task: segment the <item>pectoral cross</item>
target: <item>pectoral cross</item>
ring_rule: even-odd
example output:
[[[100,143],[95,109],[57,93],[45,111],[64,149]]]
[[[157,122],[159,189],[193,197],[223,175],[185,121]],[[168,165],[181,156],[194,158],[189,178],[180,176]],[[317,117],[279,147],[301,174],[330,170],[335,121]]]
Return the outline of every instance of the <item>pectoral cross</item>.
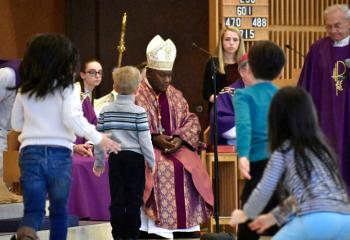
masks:
[[[162,135],[165,130],[162,126],[161,123],[160,125],[157,129],[160,134]]]
[[[165,130],[162,126],[161,119],[162,119],[160,105],[159,101],[159,97],[160,93],[157,95],[156,96],[156,102],[158,114],[157,118],[158,117],[159,128],[158,126],[157,129],[159,133],[160,134],[162,135]]]
[[[338,92],[343,91],[342,83],[345,77],[346,67],[344,62],[342,61],[336,61],[335,65],[333,69],[333,73],[332,77],[334,80],[335,81],[336,95],[338,95]],[[340,73],[339,68],[339,64],[341,64],[343,66],[344,70],[342,73]]]

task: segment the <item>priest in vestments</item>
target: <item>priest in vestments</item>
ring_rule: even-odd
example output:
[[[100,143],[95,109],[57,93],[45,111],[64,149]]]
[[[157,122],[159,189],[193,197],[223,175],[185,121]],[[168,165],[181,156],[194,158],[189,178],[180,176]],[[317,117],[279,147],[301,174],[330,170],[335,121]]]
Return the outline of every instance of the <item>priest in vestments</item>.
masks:
[[[93,98],[92,91],[93,90],[87,91],[84,90],[84,81],[82,78],[81,80],[75,83],[74,86],[75,91],[79,94],[83,112],[84,116],[90,124],[92,124],[96,126],[97,122],[97,117],[95,113],[93,105],[93,101],[91,100],[92,96]],[[84,138],[76,135],[76,139],[73,146],[73,150],[74,154],[77,154],[81,156],[88,156],[92,157],[93,153],[93,143]],[[93,80],[97,79],[97,75],[95,75]],[[99,62],[97,66],[100,66]],[[101,76],[102,75],[100,75],[99,80]]]
[[[223,89],[219,94],[216,99],[217,109],[217,123],[218,145],[236,145],[236,138],[235,117],[235,113],[233,105],[232,98],[235,92],[235,89],[239,89],[251,85],[252,79],[254,77],[251,73],[251,71],[247,71],[248,61],[248,54],[246,53],[241,56],[238,62],[238,71],[241,77],[241,78]],[[210,123],[211,129],[214,129],[214,110],[212,107],[210,114]],[[212,143],[214,138],[213,131],[211,131],[211,135]]]
[[[345,181],[350,194],[350,75],[349,66],[345,63],[350,60],[350,46],[349,42],[350,36],[350,11],[347,5],[334,5],[327,8],[324,13],[324,20],[328,36],[319,40],[312,45],[306,57],[298,84],[304,88],[311,94],[318,112],[319,119],[322,130],[328,138],[330,143],[333,147],[339,159],[340,170]]]
[[[13,90],[9,89],[14,87],[18,85],[20,81],[19,71],[20,61],[19,59],[13,60],[0,60],[0,204],[5,203],[22,202],[22,197],[16,195],[12,193],[8,190],[6,185],[3,181],[3,152],[7,150],[7,135],[11,129],[10,124],[10,120],[12,107],[14,103],[16,94],[16,90],[14,88]]]
[[[224,92],[219,93],[216,100],[217,108],[217,123],[218,145],[236,145],[236,141],[235,118],[235,114],[233,105],[232,101],[232,97],[234,89],[239,88],[244,88],[244,82],[240,79],[233,83],[228,86],[232,90],[228,90]],[[212,106],[210,113],[210,126],[212,130],[214,129],[214,109]],[[214,131],[209,131],[211,132],[211,137],[212,143],[214,138]]]
[[[89,96],[81,95],[82,106],[84,117],[87,119],[89,123],[95,125],[96,127],[97,121],[97,117],[95,113],[94,108],[92,104]],[[76,136],[76,139],[75,144],[85,144],[88,140],[85,139],[85,138],[78,136]]]
[[[176,47],[170,39],[164,41],[158,34],[149,43],[146,51],[147,63],[146,78],[142,81],[136,96],[136,103],[146,109],[148,117],[156,159],[156,172],[152,178],[150,171],[146,171],[146,186],[144,196],[144,212],[141,217],[142,221],[141,230],[168,238],[173,238],[173,232],[194,232],[200,230],[199,225],[205,222],[212,213],[214,201],[210,179],[205,167],[195,150],[198,146],[199,136],[201,130],[198,118],[195,114],[189,112],[188,105],[181,92],[170,85],[173,64],[176,56]]]

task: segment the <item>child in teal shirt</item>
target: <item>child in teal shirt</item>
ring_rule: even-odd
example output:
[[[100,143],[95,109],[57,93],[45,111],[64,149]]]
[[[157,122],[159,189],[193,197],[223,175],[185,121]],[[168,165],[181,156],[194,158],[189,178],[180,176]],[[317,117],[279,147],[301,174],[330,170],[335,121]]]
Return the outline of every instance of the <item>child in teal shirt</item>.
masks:
[[[233,102],[236,113],[237,149],[239,157],[239,168],[246,180],[241,197],[242,205],[245,203],[261,178],[269,157],[268,146],[267,123],[268,110],[273,96],[277,91],[277,87],[273,85],[271,81],[279,76],[285,63],[285,56],[283,50],[271,41],[258,41],[250,50],[248,54],[248,61],[249,67],[255,78],[254,83],[250,86],[246,88],[237,90],[233,98]],[[259,235],[255,232],[250,230],[247,223],[239,224],[238,233],[238,239],[244,239],[255,240],[259,239]],[[276,195],[270,201],[263,212],[269,212],[280,202]],[[277,230],[272,230],[272,234]]]

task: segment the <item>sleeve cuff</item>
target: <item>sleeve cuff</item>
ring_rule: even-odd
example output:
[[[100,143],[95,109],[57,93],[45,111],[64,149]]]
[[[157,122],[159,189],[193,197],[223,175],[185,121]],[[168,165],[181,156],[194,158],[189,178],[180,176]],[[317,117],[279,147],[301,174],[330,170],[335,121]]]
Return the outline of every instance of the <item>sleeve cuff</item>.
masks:
[[[94,145],[97,145],[101,142],[102,138],[102,134],[96,131],[95,131],[93,132],[92,132],[90,136],[89,137],[89,138]]]

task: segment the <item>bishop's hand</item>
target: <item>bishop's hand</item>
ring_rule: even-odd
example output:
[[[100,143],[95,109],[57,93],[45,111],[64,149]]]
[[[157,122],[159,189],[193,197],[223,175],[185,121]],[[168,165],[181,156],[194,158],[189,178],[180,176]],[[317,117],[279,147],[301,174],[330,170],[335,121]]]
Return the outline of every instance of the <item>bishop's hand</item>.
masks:
[[[154,135],[152,138],[153,145],[159,149],[165,154],[173,153],[179,150],[183,144],[183,140],[180,137],[176,136],[161,135],[163,134],[159,135]]]
[[[168,149],[166,153],[173,153],[179,150],[183,144],[183,140],[179,137],[178,136],[174,136],[170,142],[174,145],[173,147]]]

